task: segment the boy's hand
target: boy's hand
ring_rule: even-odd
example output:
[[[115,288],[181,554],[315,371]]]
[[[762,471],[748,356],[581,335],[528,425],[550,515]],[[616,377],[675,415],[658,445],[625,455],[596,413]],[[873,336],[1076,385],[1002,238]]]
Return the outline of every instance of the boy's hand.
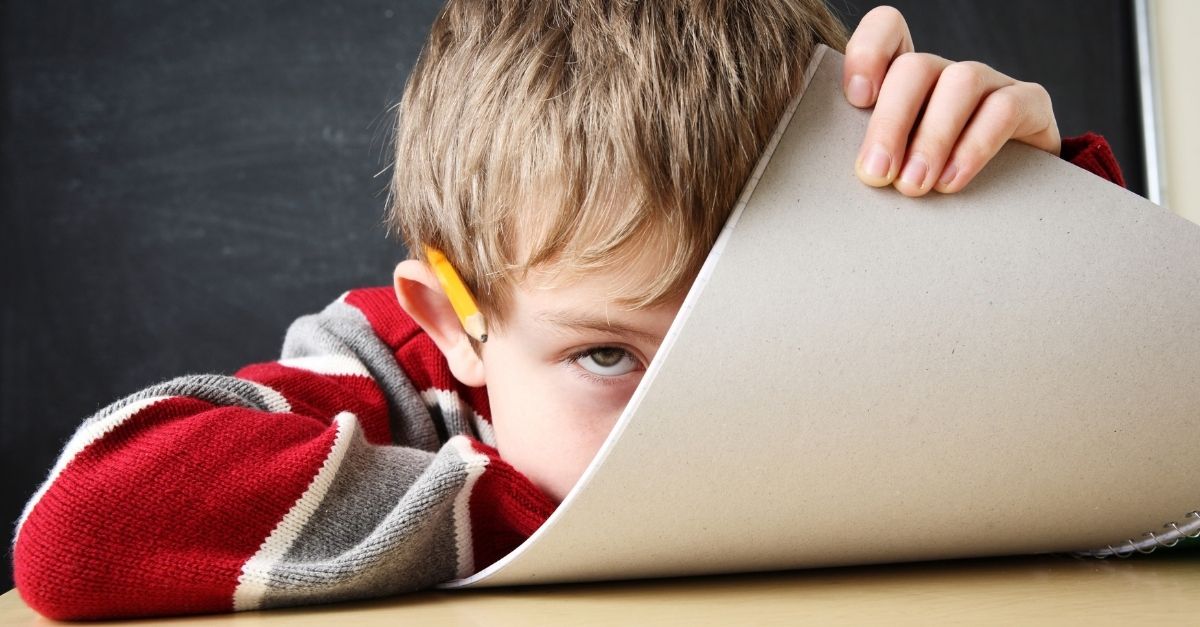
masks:
[[[935,55],[915,52],[906,21],[894,7],[877,7],[864,16],[847,44],[843,84],[847,99],[858,108],[875,107],[855,167],[861,181],[877,187],[891,184],[907,196],[921,196],[933,189],[947,194],[964,188],[1009,139],[1021,141],[1058,156],[1062,143],[1048,94],[1042,85],[1015,80],[979,62],[953,62]]]

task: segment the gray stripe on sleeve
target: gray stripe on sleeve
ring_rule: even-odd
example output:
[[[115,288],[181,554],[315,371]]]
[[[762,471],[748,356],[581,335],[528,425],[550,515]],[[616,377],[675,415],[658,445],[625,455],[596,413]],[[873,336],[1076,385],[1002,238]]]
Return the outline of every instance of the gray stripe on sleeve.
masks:
[[[361,435],[361,430],[354,437],[324,499],[287,555],[286,560],[303,562],[330,559],[351,550],[380,526],[435,458],[435,453],[404,447],[370,445]]]
[[[404,477],[386,486],[366,487],[391,473],[402,475],[414,470],[416,459],[393,455],[387,448],[370,445],[359,434],[355,438],[328,497],[285,557],[270,570],[268,590],[261,601],[263,608],[374,597],[421,589],[455,578],[457,571],[457,552],[454,534],[454,500],[466,481],[465,464],[452,444],[445,445],[404,491]]]
[[[269,400],[258,387],[249,381],[226,375],[199,374],[181,376],[146,388],[112,403],[98,411],[82,423],[81,429],[90,424],[104,419],[130,405],[148,398],[159,396],[184,396],[193,398],[220,406],[231,406],[264,411],[271,411]]]
[[[377,336],[363,313],[355,307],[337,300],[320,313],[299,318],[289,327],[282,351],[283,359],[335,354],[353,358],[361,362],[386,395],[389,404],[390,426],[396,444],[418,448],[427,451],[436,451],[441,444],[431,416],[420,396],[399,365],[390,348]]]

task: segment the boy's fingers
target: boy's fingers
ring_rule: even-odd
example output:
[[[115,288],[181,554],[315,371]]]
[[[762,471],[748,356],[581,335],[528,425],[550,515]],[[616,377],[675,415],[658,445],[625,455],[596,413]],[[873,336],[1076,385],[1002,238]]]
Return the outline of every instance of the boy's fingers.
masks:
[[[891,184],[898,172],[901,161],[906,151],[907,141],[926,97],[941,71],[949,64],[947,60],[932,54],[907,53],[898,57],[891,67],[880,89],[878,100],[869,122],[867,131],[856,161],[856,172],[863,182],[877,187]]]
[[[850,103],[862,109],[874,104],[881,85],[892,61],[901,55],[914,51],[911,35],[903,17],[895,8],[882,6],[869,11],[862,19],[847,44],[844,65],[843,86],[845,95]]]
[[[939,192],[952,193],[962,190],[994,156],[1009,139],[1015,139],[1054,154],[1060,152],[1061,140],[1048,95],[1043,87],[1033,83],[1016,82],[989,94],[984,98],[959,140],[935,187]]]
[[[1024,102],[1023,115],[1014,133],[1014,138],[1057,156],[1061,151],[1061,139],[1054,114],[1050,95],[1042,85],[1034,83],[1017,82],[1014,89],[1021,97]]]
[[[983,64],[974,62],[959,62],[948,65],[939,76],[907,148],[907,152],[894,185],[902,193],[909,196],[921,196],[931,191],[938,180],[954,146],[983,98],[989,93],[1013,83],[1012,79]]]
[[[963,189],[982,169],[1014,134],[1020,121],[1025,103],[1018,87],[1014,85],[999,89],[986,96],[962,134],[938,180],[935,189],[943,193],[954,193]]]

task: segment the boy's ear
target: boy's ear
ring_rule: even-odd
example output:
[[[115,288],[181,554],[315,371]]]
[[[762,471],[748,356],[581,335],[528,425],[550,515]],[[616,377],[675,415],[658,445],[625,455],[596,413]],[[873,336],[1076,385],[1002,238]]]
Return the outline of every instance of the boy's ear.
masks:
[[[469,338],[442,287],[433,272],[422,262],[410,259],[397,264],[394,273],[394,288],[400,305],[426,332],[446,358],[452,373],[463,384],[474,387],[481,387],[486,384],[483,363],[471,344]]]

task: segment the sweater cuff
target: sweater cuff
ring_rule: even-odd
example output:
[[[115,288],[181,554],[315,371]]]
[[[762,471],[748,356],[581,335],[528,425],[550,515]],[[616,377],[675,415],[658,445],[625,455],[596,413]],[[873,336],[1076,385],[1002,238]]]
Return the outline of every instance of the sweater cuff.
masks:
[[[474,451],[488,458],[487,471],[478,476],[472,489],[469,504],[474,555],[474,573],[482,570],[509,554],[534,533],[556,509],[556,503],[524,475],[500,458],[497,449],[472,439]]]
[[[1099,134],[1089,132],[1076,137],[1062,138],[1061,158],[1125,188],[1126,184],[1119,165],[1107,140]]]

